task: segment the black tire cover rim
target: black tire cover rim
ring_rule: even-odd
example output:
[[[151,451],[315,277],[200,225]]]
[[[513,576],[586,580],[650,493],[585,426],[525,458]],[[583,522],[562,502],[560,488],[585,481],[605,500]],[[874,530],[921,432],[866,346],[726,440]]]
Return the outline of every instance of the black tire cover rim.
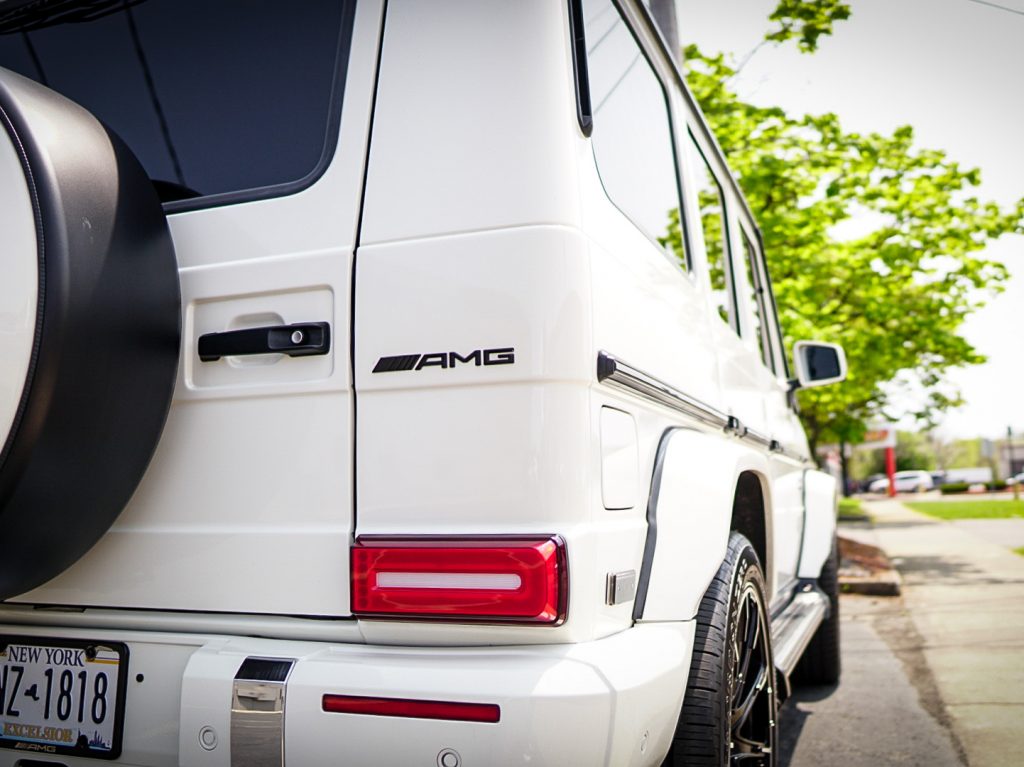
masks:
[[[124,143],[86,110],[33,81],[0,68],[0,139],[16,147],[31,195],[37,235],[39,277],[33,350],[17,412],[0,454],[0,526],[5,544],[0,559],[0,600],[21,594],[59,574],[85,553],[108,529],[136,489],[157,445],[173,394],[180,348],[180,297],[173,245],[162,207],[144,170]]]

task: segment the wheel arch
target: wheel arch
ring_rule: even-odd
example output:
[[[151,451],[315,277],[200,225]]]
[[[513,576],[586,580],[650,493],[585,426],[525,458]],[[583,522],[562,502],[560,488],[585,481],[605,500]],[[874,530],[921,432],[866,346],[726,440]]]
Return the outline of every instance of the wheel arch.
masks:
[[[743,471],[737,476],[730,525],[731,529],[742,534],[750,541],[760,560],[767,584],[769,595],[774,589],[772,546],[772,531],[770,506],[771,502],[770,485],[766,475],[760,472],[748,469]]]

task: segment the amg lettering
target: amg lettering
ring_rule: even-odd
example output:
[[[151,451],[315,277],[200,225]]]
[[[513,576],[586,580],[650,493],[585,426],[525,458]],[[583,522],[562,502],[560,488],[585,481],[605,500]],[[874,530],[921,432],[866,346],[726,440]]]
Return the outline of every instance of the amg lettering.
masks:
[[[47,753],[53,754],[57,752],[55,746],[51,745],[27,742],[19,742],[14,745],[15,749]]]
[[[464,363],[472,362],[477,366],[481,366],[481,350],[474,350],[464,357],[455,352],[449,352],[449,367],[455,367],[456,361]]]
[[[493,365],[514,364],[514,348],[502,348],[498,349],[489,349],[484,351],[484,365]]]
[[[379,358],[371,373],[381,373],[417,371],[430,367],[437,367],[445,370],[452,369],[459,365],[489,366],[515,364],[515,347],[497,347],[499,348],[476,349],[464,354],[454,351],[396,355]]]
[[[432,353],[423,355],[414,369],[419,370],[425,367],[434,366],[438,366],[442,368],[448,368],[448,359],[446,354],[442,353]]]

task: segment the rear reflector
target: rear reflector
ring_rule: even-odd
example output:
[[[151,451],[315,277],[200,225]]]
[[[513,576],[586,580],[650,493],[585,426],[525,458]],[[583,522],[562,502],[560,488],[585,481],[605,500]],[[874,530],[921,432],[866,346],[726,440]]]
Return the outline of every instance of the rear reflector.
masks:
[[[559,537],[531,538],[403,538],[359,537],[351,552],[352,612],[362,616],[519,622],[555,624],[564,620],[567,594],[565,544]]]
[[[325,694],[322,700],[322,707],[324,712],[398,717],[497,723],[500,718],[500,709],[498,705],[469,703],[396,699]]]

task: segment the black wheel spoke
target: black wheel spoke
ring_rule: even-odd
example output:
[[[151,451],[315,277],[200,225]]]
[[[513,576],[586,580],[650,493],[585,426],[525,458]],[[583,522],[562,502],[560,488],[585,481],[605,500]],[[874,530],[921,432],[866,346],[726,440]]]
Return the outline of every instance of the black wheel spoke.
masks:
[[[749,598],[745,600],[744,611],[746,618],[744,645],[742,653],[742,660],[736,678],[736,688],[732,699],[733,705],[743,696],[743,692],[746,687],[747,676],[753,654],[757,649],[757,639],[759,627],[759,621],[756,612],[756,605],[753,600]],[[750,614],[752,609],[755,613],[752,617]]]
[[[749,718],[760,696],[765,690],[768,675],[766,666],[761,666],[754,684],[751,685],[746,696],[738,707],[734,708],[731,717],[731,726],[734,733],[738,733]]]

